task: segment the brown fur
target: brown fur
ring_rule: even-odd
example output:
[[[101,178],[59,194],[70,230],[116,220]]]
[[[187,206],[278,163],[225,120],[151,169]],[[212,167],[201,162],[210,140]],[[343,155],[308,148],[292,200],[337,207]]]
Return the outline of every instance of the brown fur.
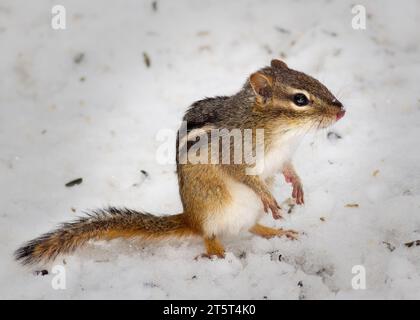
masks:
[[[269,239],[274,237],[285,236],[293,240],[297,239],[298,232],[291,230],[276,229],[264,226],[260,224],[256,224],[255,226],[250,229],[250,232],[262,237],[265,238]]]
[[[207,256],[215,255],[220,257],[224,256],[224,248],[214,234],[208,234],[204,226],[210,215],[216,215],[233,200],[227,182],[232,179],[247,186],[260,197],[266,211],[271,210],[275,219],[280,217],[279,206],[270,191],[271,178],[264,180],[260,177],[246,174],[247,164],[234,164],[232,160],[233,152],[229,164],[194,164],[189,161],[183,162],[185,154],[179,154],[180,145],[192,130],[201,129],[206,135],[212,129],[238,129],[243,133],[245,129],[252,129],[254,134],[251,152],[255,152],[256,146],[255,133],[257,129],[264,129],[264,151],[268,153],[273,147],[274,138],[292,129],[310,125],[316,128],[324,127],[336,121],[339,114],[344,112],[341,104],[324,85],[315,79],[301,72],[290,69],[283,61],[273,60],[270,67],[263,68],[252,74],[238,93],[231,96],[209,98],[195,102],[187,111],[183,119],[187,124],[187,136],[177,136],[176,155],[179,190],[184,212],[173,216],[159,217],[126,209],[119,210],[114,208],[99,211],[93,214],[70,223],[65,223],[55,230],[32,240],[16,251],[16,258],[25,264],[50,260],[63,253],[69,253],[92,239],[106,239],[140,237],[147,239],[160,239],[173,236],[199,235],[203,237],[207,251]],[[293,197],[298,198],[298,204],[303,204],[303,193],[299,177],[290,163],[283,171],[293,185]],[[295,232],[269,228],[256,224],[250,231],[263,237],[280,236],[285,235],[291,238],[296,236]],[[310,106],[297,108],[293,101],[294,94],[302,90],[310,101]],[[235,143],[231,140],[227,147],[233,150]],[[186,142],[187,152],[192,143]],[[209,160],[211,155],[205,155]]]
[[[28,242],[15,252],[15,258],[25,264],[29,264],[49,261],[54,259],[60,254],[67,254],[82,246],[89,240],[108,240],[121,237],[126,238],[138,237],[148,240],[158,240],[167,237],[182,237],[196,234],[196,232],[187,225],[182,214],[158,217],[147,213],[139,212],[127,209],[109,208],[105,210],[100,210],[70,223],[64,223],[55,230]]]
[[[187,124],[188,128],[187,132],[199,128],[203,128],[207,131],[211,128],[245,130],[263,128],[264,132],[265,151],[268,152],[273,145],[273,138],[280,132],[286,132],[291,129],[306,126],[321,128],[329,125],[336,121],[337,114],[343,110],[342,105],[326,87],[317,80],[301,72],[291,69],[283,62],[279,60],[273,60],[270,67],[265,67],[252,74],[238,93],[229,97],[225,96],[205,99],[194,103],[188,110],[183,119]],[[206,218],[207,212],[213,212],[229,203],[230,195],[225,183],[227,177],[232,178],[248,186],[260,196],[265,206],[270,209],[275,217],[279,217],[278,204],[272,195],[266,182],[256,176],[246,175],[247,164],[234,164],[232,160],[228,165],[213,165],[181,164],[177,158],[177,168],[180,196],[188,219],[197,229],[201,230],[202,223]],[[292,97],[296,90],[301,90],[309,95],[310,106],[304,107],[297,107],[293,105]],[[179,152],[179,141],[177,141],[177,157]],[[304,203],[302,197],[298,204]],[[254,143],[252,152],[256,151]],[[304,194],[300,191],[293,194]],[[233,141],[229,148],[233,149]],[[211,136],[207,134],[209,142]],[[186,138],[181,135],[180,139]]]
[[[202,256],[210,258],[213,256],[215,256],[219,258],[224,258],[225,256],[225,251],[223,246],[218,239],[214,236],[209,238],[205,238],[205,244],[207,253]]]

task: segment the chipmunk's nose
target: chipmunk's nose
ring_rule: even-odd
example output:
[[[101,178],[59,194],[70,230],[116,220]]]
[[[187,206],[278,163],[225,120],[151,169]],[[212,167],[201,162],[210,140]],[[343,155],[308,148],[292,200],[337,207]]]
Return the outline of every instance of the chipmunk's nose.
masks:
[[[336,121],[340,120],[345,114],[345,110],[344,107],[341,102],[336,99],[335,98],[332,102],[332,103],[335,107],[339,108],[339,109],[336,115]]]
[[[345,110],[343,109],[339,111],[336,116],[336,121],[340,120],[345,114]]]

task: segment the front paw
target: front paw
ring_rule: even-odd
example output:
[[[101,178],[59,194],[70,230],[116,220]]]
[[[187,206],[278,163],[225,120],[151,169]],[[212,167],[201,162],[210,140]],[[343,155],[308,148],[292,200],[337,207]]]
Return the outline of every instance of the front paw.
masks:
[[[270,210],[274,219],[278,219],[282,218],[281,209],[274,197],[270,196],[266,195],[268,196],[264,196],[261,198],[264,208],[264,210],[267,214],[269,209]]]
[[[292,193],[292,198],[294,198],[297,204],[300,205],[304,204],[304,197],[303,186],[299,179],[297,180],[292,183],[293,190]]]

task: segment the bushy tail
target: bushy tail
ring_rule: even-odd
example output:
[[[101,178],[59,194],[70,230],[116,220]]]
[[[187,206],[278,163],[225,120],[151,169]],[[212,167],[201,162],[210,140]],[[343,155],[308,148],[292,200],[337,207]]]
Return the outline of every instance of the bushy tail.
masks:
[[[23,264],[30,264],[49,261],[54,259],[60,254],[68,254],[92,239],[112,239],[120,237],[128,238],[135,237],[139,237],[147,239],[159,239],[172,236],[187,236],[195,233],[185,222],[183,214],[179,214],[170,216],[155,216],[151,214],[125,209],[111,208],[99,210],[80,218],[75,221],[61,224],[56,230],[42,235],[26,243],[22,247],[15,251],[15,258]]]

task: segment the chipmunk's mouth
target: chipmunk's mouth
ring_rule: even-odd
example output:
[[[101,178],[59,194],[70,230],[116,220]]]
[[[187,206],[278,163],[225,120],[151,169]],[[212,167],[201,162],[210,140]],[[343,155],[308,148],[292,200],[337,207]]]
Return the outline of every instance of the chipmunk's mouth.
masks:
[[[340,110],[336,115],[336,121],[340,120],[343,116],[344,117],[346,111],[344,110]]]
[[[342,118],[345,114],[346,113],[344,109],[342,110],[341,110],[336,113],[330,114],[330,115],[319,118],[318,120],[314,122],[314,125],[316,129],[324,129],[332,125]]]

